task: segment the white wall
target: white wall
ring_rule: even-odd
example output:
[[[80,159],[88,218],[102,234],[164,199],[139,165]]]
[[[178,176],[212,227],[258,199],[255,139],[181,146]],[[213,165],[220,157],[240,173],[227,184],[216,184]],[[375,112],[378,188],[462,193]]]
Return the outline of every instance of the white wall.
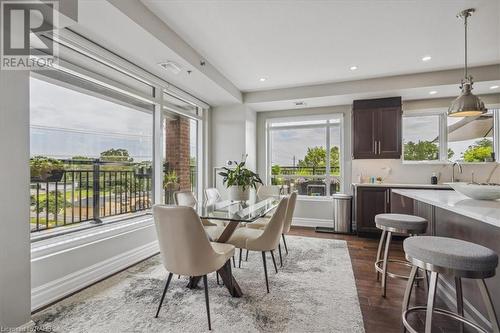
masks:
[[[50,240],[43,240],[32,244],[31,272],[32,276],[31,283],[32,310],[35,310],[83,288],[152,255],[156,254],[159,250],[154,224],[150,216],[145,218],[137,218],[138,222],[130,221],[130,224],[118,223],[100,227],[62,236],[58,239],[59,243],[54,243]]]
[[[382,176],[385,183],[405,183],[430,184],[430,179],[433,172],[437,173],[439,183],[451,181],[452,172],[452,168],[450,164],[405,164],[398,160],[382,159],[384,160],[352,160],[352,171],[353,181],[357,183],[360,173],[363,177],[363,182],[368,182],[369,176]],[[489,177],[491,182],[500,183],[500,168],[498,163],[479,163],[475,164],[462,164],[463,168],[463,174],[458,174],[458,168],[455,168],[455,178],[464,181],[471,181],[472,172],[474,172],[474,180],[477,182],[485,182]]]
[[[234,104],[225,106],[217,107],[211,110],[211,149],[210,153],[212,162],[211,175],[213,175],[213,168],[225,166],[228,160],[232,160],[241,161],[243,154],[248,154],[247,163],[249,169],[256,170],[257,161],[256,146],[256,112],[244,104]],[[222,196],[227,197],[226,189],[221,182],[220,175],[213,182],[214,186],[218,188]]]
[[[30,259],[29,194],[29,72],[22,70],[16,71],[0,71],[0,154],[2,161],[0,165],[0,184],[4,190],[0,191],[0,327],[5,328],[9,327],[14,328],[30,322]]]

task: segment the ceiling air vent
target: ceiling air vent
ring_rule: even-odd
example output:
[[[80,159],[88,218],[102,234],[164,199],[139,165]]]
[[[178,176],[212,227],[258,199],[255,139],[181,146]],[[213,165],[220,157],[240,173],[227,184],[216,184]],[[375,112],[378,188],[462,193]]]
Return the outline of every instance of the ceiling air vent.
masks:
[[[295,107],[304,107],[308,105],[303,101],[297,101],[295,102],[294,103]]]

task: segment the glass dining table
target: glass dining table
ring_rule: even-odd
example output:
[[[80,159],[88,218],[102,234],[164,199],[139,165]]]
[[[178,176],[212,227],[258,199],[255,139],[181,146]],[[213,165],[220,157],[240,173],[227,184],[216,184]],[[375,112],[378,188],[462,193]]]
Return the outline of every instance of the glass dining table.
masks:
[[[197,208],[198,213],[201,219],[225,221],[228,222],[224,230],[217,240],[212,240],[221,243],[227,242],[240,223],[251,223],[264,216],[278,206],[279,198],[272,197],[261,199],[253,197],[246,201],[232,201],[228,200],[213,202],[206,202]]]
[[[206,202],[202,204],[198,204],[196,209],[201,219],[226,221],[227,223],[218,239],[212,241],[223,243],[227,242],[238,226],[242,224],[251,223],[264,216],[279,205],[279,197],[272,197],[261,199],[254,196],[247,201],[232,201],[228,200],[213,202]],[[241,297],[243,294],[240,287],[232,275],[231,263],[229,261],[216,273],[218,273],[229,292],[234,297]],[[197,287],[201,277],[190,277],[190,281],[188,287],[193,289]]]

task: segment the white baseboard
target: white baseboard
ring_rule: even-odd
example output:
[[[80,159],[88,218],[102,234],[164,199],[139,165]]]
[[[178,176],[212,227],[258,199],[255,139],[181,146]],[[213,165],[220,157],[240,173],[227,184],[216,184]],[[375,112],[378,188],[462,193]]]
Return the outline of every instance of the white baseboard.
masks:
[[[15,328],[12,332],[34,332],[35,326],[35,322],[32,320],[30,320],[30,321],[22,325]],[[8,329],[6,332],[10,332]]]
[[[72,293],[82,289],[92,284],[134,264],[151,256],[159,252],[158,242],[155,241],[138,248],[136,248],[86,268],[67,275],[38,287],[32,289],[31,295],[32,311],[36,310],[44,306],[60,299]]]
[[[304,218],[294,217],[292,221],[292,226],[316,227],[333,227],[333,220],[325,219],[318,219]]]

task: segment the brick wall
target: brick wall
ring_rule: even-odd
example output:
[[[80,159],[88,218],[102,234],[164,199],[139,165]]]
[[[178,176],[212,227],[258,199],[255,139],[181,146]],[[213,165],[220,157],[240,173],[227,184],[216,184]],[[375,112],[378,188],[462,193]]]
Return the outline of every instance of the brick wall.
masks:
[[[177,174],[181,190],[191,190],[190,171],[190,119],[179,117],[175,120],[167,119],[166,132],[166,140],[165,144],[166,154],[166,160],[171,170],[175,170]]]

